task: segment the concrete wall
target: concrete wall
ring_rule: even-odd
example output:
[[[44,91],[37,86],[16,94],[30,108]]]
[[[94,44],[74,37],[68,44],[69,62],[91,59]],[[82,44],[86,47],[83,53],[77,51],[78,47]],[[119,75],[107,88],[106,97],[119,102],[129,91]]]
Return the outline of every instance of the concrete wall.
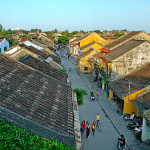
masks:
[[[137,69],[137,68],[142,66],[147,63],[150,62],[150,43],[146,42],[144,42],[144,43],[134,48],[128,52],[118,58],[114,60],[113,59],[112,65],[112,69],[111,78],[112,80],[116,79],[121,76],[125,75],[131,72],[135,69]]]
[[[34,122],[31,120],[25,117],[19,115],[1,106],[0,107],[0,118],[1,118],[17,126],[19,126],[24,129],[36,134],[37,134],[48,139],[55,140],[59,141],[57,142],[62,142],[64,145],[69,146],[73,148],[75,148],[75,137],[73,137],[60,133],[45,126],[38,123]]]

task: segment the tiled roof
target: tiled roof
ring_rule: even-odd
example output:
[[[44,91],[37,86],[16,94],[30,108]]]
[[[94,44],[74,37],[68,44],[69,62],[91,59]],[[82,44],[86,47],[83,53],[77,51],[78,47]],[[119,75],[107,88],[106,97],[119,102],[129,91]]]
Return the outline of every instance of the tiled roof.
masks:
[[[35,59],[37,58],[32,58],[34,57],[27,55],[29,56],[27,56],[19,61],[23,63],[24,63],[24,64],[29,66],[46,74],[56,79],[61,81],[62,82],[67,83],[67,77],[68,77],[66,73],[63,73],[56,69],[43,62],[40,62],[42,61]]]
[[[140,33],[142,31],[133,31],[125,35],[110,43],[104,46],[104,48],[111,49],[113,47],[114,47],[119,44],[127,40]]]
[[[59,56],[55,56],[55,55],[44,52],[37,49],[32,46],[28,46],[24,44],[20,44],[19,46],[24,47],[30,51],[36,54],[45,58],[50,57],[48,56],[52,57],[53,61],[54,61],[59,64],[61,64],[61,58]]]
[[[23,47],[29,50],[29,51],[33,51],[32,52],[37,54],[38,55],[42,56],[42,57],[46,58],[50,55],[48,54],[43,52],[37,49],[32,46],[28,46],[24,44],[20,44],[19,46]]]
[[[79,58],[83,58],[84,57],[90,53],[95,49],[92,48],[90,48],[84,52],[82,52],[79,56]]]
[[[55,133],[54,137],[54,139],[59,141],[59,142],[64,139],[68,138],[68,140],[74,141],[73,113],[72,92],[71,87],[42,73],[23,64],[19,62],[15,61],[4,55],[0,53],[0,106],[5,108],[9,110],[8,113],[14,112],[15,113],[26,118],[28,118],[28,122],[32,121],[36,123],[41,124],[43,128],[47,127],[51,132]],[[20,125],[25,121],[17,122]],[[28,126],[29,130],[33,126]],[[38,127],[35,131],[38,132]],[[9,120],[6,115],[5,118]],[[58,134],[60,135],[61,132],[61,138]],[[57,139],[55,137],[59,137]],[[65,142],[69,145],[69,143]]]
[[[86,49],[87,48],[96,43],[101,46],[103,46],[101,44],[93,41],[93,42],[87,44],[81,47],[80,46],[80,50]]]
[[[92,58],[98,58],[103,57],[103,53],[102,52],[98,52],[92,56],[94,57]]]
[[[121,46],[117,48],[116,48],[105,55],[104,58],[110,61],[112,61],[122,55],[136,47],[145,42],[146,41],[140,40],[132,40],[128,42]]]
[[[144,117],[145,115],[146,120],[150,127],[150,110],[148,110],[144,112]]]
[[[24,42],[32,38],[30,37],[22,37],[21,40],[21,42]]]
[[[149,107],[150,109],[150,90],[148,91],[147,91],[143,93],[138,96],[137,97],[138,100],[143,103],[147,105],[147,107]]]
[[[131,73],[115,81],[110,82],[109,85],[109,86],[115,93],[119,98],[122,98],[127,96],[129,91],[129,81],[130,83],[130,94],[131,94],[150,85],[150,64],[148,64],[144,66],[139,69],[138,69]]]

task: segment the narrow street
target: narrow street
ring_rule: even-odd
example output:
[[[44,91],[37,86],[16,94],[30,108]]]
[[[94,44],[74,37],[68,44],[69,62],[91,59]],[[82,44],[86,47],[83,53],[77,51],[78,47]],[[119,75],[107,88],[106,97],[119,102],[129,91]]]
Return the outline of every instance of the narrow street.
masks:
[[[84,96],[84,104],[81,106],[79,106],[80,122],[84,121],[82,120],[89,121],[91,125],[91,123],[96,120],[96,116],[99,112],[102,120],[102,129],[100,132],[96,127],[96,131],[94,136],[91,134],[87,140],[85,135],[86,134],[82,135],[82,149],[85,150],[100,150],[98,149],[106,150],[117,149],[117,138],[119,135],[104,112],[103,111],[101,107],[98,103],[97,101],[92,101],[90,100],[90,96],[89,94],[87,95],[89,96]],[[90,94],[90,88],[91,90],[92,84],[90,80],[91,76],[92,75],[86,74],[79,75],[77,71],[77,65],[75,61],[71,57],[68,61],[68,57],[62,57],[62,63],[65,68],[66,68],[69,80],[71,81],[71,84],[72,88],[82,88],[88,90],[88,94],[89,92]],[[102,99],[106,99],[105,95],[101,89],[99,87],[99,100]],[[94,85],[94,91],[98,90],[97,89]],[[69,64],[71,67],[71,71],[69,71]]]
[[[82,144],[82,149],[85,150],[116,150],[117,148],[117,139],[120,134],[124,134],[126,141],[126,150],[149,150],[149,146],[146,144],[142,143],[137,140],[133,130],[131,130],[127,129],[127,122],[123,120],[122,116],[121,116],[117,113],[117,109],[118,109],[114,102],[111,100],[107,99],[105,92],[97,86],[97,82],[94,82],[93,85],[94,91],[96,95],[97,88],[99,92],[99,98],[97,102],[97,100],[93,101],[90,100],[90,92],[92,88],[92,83],[90,80],[92,76],[91,74],[86,74],[78,73],[78,68],[77,63],[74,59],[74,58],[69,57],[69,61],[67,56],[65,57],[61,57],[62,59],[62,64],[65,68],[67,72],[69,80],[71,81],[71,84],[72,88],[82,88],[87,90],[88,92],[88,96],[84,96],[84,104],[81,106],[79,106],[79,112],[80,122],[84,121],[82,120],[89,121],[91,125],[91,123],[96,120],[96,116],[98,112],[99,113],[101,117],[102,121],[102,129],[100,132],[96,127],[95,136],[92,135],[91,134],[87,140],[85,134],[81,136]],[[63,49],[64,55],[66,50],[68,50],[67,46],[64,51]],[[71,67],[71,71],[69,71],[69,64]]]

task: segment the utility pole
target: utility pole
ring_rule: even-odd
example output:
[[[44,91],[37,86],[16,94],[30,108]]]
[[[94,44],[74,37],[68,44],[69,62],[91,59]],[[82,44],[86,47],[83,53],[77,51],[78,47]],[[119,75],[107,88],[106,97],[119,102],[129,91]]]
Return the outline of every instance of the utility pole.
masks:
[[[128,97],[128,101],[129,103],[129,99],[130,91],[130,80],[129,82],[129,88]]]

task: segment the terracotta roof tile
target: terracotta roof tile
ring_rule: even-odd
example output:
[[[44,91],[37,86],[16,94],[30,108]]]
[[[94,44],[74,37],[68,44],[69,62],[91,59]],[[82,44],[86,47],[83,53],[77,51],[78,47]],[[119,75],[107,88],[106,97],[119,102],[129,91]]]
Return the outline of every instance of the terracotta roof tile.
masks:
[[[115,93],[119,98],[122,98],[127,96],[129,91],[129,81],[130,83],[130,92],[131,94],[150,85],[150,64],[148,64],[144,66],[139,69],[138,69],[131,73],[115,81],[111,82],[110,82],[109,86]]]
[[[33,58],[32,56],[26,56],[26,57],[20,60],[20,62],[21,62],[31,67],[44,73],[56,79],[61,81],[62,82],[67,83],[67,79],[68,77],[66,73],[63,73],[56,69],[43,62],[40,62],[42,61],[35,59],[37,58]]]
[[[88,54],[92,52],[94,49],[92,48],[90,48],[84,52],[82,52],[79,56],[79,58],[83,58],[84,57]]]
[[[80,50],[83,50],[87,48],[96,43],[101,46],[103,46],[101,44],[93,41],[93,42],[87,44],[81,47],[80,46]]]
[[[32,46],[28,46],[24,44],[20,44],[19,46],[23,47],[37,54],[38,55],[43,56],[41,57],[47,58],[49,55],[39,50]]]
[[[68,139],[74,139],[73,112],[72,96],[72,92],[71,87],[57,80],[57,81],[50,77],[36,70],[32,69],[28,67],[23,64],[13,60],[4,55],[0,54],[0,105],[5,108],[26,118],[42,125],[51,129],[51,131],[58,131],[54,133],[58,138],[57,133],[62,133],[61,136],[62,139],[68,136]],[[60,141],[60,139],[57,140]]]
[[[145,42],[146,41],[140,40],[132,40],[130,41],[129,41],[126,43],[117,48],[116,48],[105,55],[104,58],[110,61],[112,61],[119,57],[120,56],[126,53],[132,49],[136,47]]]
[[[149,107],[150,109],[150,90],[148,91],[147,91],[139,95],[137,98],[139,101],[147,105],[147,107]]]
[[[133,31],[125,35],[110,43],[104,46],[104,48],[110,49],[116,46],[117,45],[118,45],[126,40],[127,40],[140,33],[142,31]]]

